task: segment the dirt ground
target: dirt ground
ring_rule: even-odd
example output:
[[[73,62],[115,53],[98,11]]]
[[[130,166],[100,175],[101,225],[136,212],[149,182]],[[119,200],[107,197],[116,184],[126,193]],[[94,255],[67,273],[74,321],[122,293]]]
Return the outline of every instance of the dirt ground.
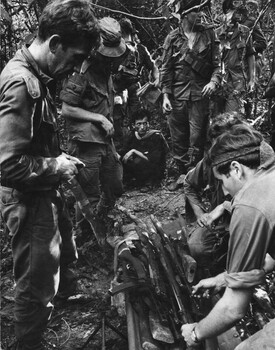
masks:
[[[56,301],[52,317],[47,329],[45,337],[50,349],[70,350],[81,349],[93,350],[102,349],[102,336],[106,337],[106,350],[128,350],[128,342],[108,326],[109,322],[118,332],[127,337],[126,317],[119,315],[116,309],[111,306],[111,298],[108,292],[113,275],[114,252],[112,247],[100,248],[92,236],[87,241],[79,246],[79,259],[72,267],[78,281],[78,289],[76,295],[72,296],[66,301]],[[184,199],[182,189],[171,193],[164,184],[162,187],[142,193],[139,189],[126,190],[122,197],[118,200],[118,204],[125,207],[141,218],[153,214],[163,223],[173,220],[177,209],[184,214]],[[7,350],[15,342],[13,327],[14,283],[12,273],[12,261],[10,243],[11,236],[3,232],[1,236],[1,299],[1,350]],[[119,231],[122,215],[118,210],[114,210],[112,217]],[[102,320],[105,320],[105,332],[102,333]],[[98,329],[94,337],[90,335]]]

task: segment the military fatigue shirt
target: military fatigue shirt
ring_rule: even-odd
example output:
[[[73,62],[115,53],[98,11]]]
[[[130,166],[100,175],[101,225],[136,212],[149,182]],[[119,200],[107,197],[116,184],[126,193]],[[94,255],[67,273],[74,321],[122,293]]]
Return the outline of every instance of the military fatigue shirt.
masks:
[[[227,273],[249,271],[255,269],[262,269],[266,254],[268,253],[275,259],[275,208],[274,204],[275,192],[275,165],[273,157],[260,167],[252,180],[246,183],[242,189],[237,193],[232,203],[232,216],[230,224],[230,237],[228,250]]]
[[[218,205],[225,201],[225,196],[222,187],[221,183],[215,178],[211,167],[207,165],[205,158],[203,158],[196,166],[186,174],[184,181],[184,191],[187,201],[191,202],[205,210],[201,200],[201,193],[209,186],[208,190],[210,206],[209,211],[213,210]]]
[[[239,92],[245,91],[246,87],[245,85],[248,75],[248,63],[247,58],[250,56],[255,54],[255,51],[253,47],[252,42],[251,35],[249,38],[249,28],[241,24],[237,23],[233,29],[228,31],[223,25],[217,29],[217,34],[221,41],[222,51],[222,61],[224,72],[224,79],[226,86],[230,91],[235,90]]]
[[[211,81],[218,83],[220,83],[220,66],[219,43],[213,30],[205,28],[205,31],[197,31],[194,45],[191,51],[193,58],[192,62],[187,63],[184,58],[190,50],[188,46],[188,39],[181,28],[177,28],[166,37],[164,44],[164,50],[161,69],[160,70],[160,80],[163,93],[167,93],[177,100],[193,100],[193,101],[202,99],[202,95],[201,92],[204,86]],[[202,63],[201,71],[205,73],[210,73],[203,76],[191,67],[197,65]],[[198,57],[201,62],[196,62]]]
[[[59,175],[56,174],[56,162],[55,157],[61,154],[57,132],[56,111],[52,95],[54,81],[41,71],[27,48],[24,47],[15,54],[14,58],[10,60],[1,73],[0,84],[0,154],[1,176],[1,185],[17,189],[23,191],[46,190],[55,187],[59,184]]]
[[[82,72],[78,73],[75,73],[64,82],[62,90],[60,94],[60,99],[70,105],[75,107],[79,107],[92,112],[101,114],[109,120],[112,121],[113,113],[113,87],[110,74],[104,74],[94,62],[84,61],[86,62],[82,67]],[[89,122],[84,122],[71,119],[67,119],[68,132],[71,139],[85,142],[106,143],[110,142],[109,137],[107,140],[105,130],[95,123]]]

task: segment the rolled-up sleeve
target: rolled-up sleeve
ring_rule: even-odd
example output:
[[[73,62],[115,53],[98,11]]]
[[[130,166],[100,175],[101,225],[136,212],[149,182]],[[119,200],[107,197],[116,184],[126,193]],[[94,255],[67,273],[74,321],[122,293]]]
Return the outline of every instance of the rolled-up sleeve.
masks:
[[[268,221],[262,212],[250,206],[243,205],[239,205],[234,208],[230,224],[230,238],[228,250],[228,254],[227,269],[228,273],[236,272],[249,271],[255,269],[261,269],[264,263],[265,257],[271,237],[270,236],[271,232]]]

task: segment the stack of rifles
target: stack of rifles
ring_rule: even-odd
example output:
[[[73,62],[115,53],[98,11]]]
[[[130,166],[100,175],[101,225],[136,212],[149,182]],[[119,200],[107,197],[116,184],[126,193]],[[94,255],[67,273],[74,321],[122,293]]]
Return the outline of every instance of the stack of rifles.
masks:
[[[123,236],[113,237],[109,243],[115,248],[115,275],[109,291],[112,297],[112,303],[119,313],[127,316],[128,342],[128,350],[183,350],[188,348],[181,335],[180,329],[182,324],[195,322],[206,316],[210,310],[219,298],[217,295],[206,298],[199,298],[192,295],[192,285],[195,281],[197,266],[196,262],[189,254],[187,243],[187,228],[185,220],[181,214],[177,213],[178,217],[172,226],[164,225],[153,215],[142,220],[120,205],[116,207],[133,221],[129,224],[122,226]],[[216,338],[210,339],[200,344],[196,349],[215,350],[233,350],[239,343],[264,326],[270,319],[275,317],[275,313],[272,301],[264,287],[255,289],[254,296],[254,302],[246,318],[239,322],[237,326],[232,328]],[[269,289],[274,287],[269,282]]]
[[[206,316],[221,296],[209,294],[208,298],[196,297],[192,294],[192,284],[196,283],[200,272],[195,261],[189,254],[187,242],[187,225],[182,215],[178,212],[178,217],[170,226],[161,224],[154,215],[142,220],[121,205],[116,207],[130,219],[132,223],[122,226],[122,236],[109,237],[108,242],[113,246],[115,259],[114,264],[115,275],[109,291],[112,297],[112,303],[120,315],[126,315],[127,319],[128,339],[129,350],[181,350],[188,349],[181,335],[180,329],[182,324],[195,322]],[[248,313],[238,324],[216,338],[210,339],[200,344],[196,349],[211,350],[232,350],[242,341],[256,332],[275,317],[275,277],[273,273],[267,275],[265,284],[254,288],[253,297]],[[68,184],[84,216],[90,224],[96,238],[100,243],[100,238],[94,227],[94,215],[91,205],[76,179],[72,179]],[[200,276],[205,278],[210,276]]]

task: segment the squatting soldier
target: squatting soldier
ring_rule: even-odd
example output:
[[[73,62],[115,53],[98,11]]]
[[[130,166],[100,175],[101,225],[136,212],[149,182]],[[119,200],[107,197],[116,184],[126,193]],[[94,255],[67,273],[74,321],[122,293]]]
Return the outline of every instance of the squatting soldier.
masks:
[[[275,256],[275,210],[274,206],[275,188],[275,173],[274,152],[261,164],[261,160],[266,153],[270,153],[271,146],[264,142],[261,134],[246,125],[237,125],[219,137],[210,150],[209,155],[214,174],[233,198],[231,209],[230,233],[226,271],[215,277],[202,280],[192,289],[195,294],[210,288],[214,292],[226,288],[221,298],[207,316],[195,324],[186,324],[182,326],[182,333],[188,345],[192,346],[203,340],[220,334],[234,325],[246,314],[252,295],[254,287],[265,280],[265,272],[267,268],[266,260],[267,252],[274,260]],[[259,337],[254,338],[255,343],[248,341],[248,347],[243,347],[241,343],[236,349],[273,349],[275,339],[274,322],[273,319]]]

